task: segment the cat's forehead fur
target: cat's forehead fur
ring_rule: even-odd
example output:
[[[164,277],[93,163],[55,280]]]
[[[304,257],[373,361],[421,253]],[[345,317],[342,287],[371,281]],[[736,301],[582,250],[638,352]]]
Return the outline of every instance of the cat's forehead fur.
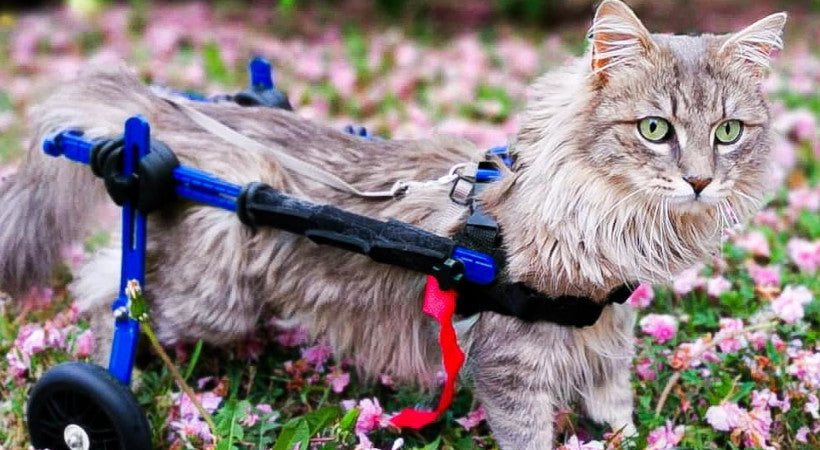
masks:
[[[759,81],[751,68],[743,67],[739,71],[737,64],[720,54],[720,48],[730,36],[705,34],[698,36],[663,34],[651,34],[652,39],[656,45],[655,49],[632,66],[619,68],[613,71],[606,85],[597,92],[604,107],[610,101],[625,121],[655,115],[674,118],[681,126],[692,122],[711,125],[715,121],[726,118],[738,118],[745,121],[759,123],[767,120],[767,109]],[[605,114],[612,114],[616,111],[607,110]]]

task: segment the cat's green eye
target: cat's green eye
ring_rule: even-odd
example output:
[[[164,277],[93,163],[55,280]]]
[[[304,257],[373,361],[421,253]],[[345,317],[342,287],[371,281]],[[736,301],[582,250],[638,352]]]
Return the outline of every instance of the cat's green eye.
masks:
[[[659,117],[648,117],[639,121],[638,126],[638,130],[642,137],[653,143],[659,143],[664,141],[671,135],[672,127],[668,121]]]
[[[743,130],[743,124],[738,120],[728,120],[718,125],[715,131],[715,138],[718,144],[728,145],[736,143],[739,139]]]

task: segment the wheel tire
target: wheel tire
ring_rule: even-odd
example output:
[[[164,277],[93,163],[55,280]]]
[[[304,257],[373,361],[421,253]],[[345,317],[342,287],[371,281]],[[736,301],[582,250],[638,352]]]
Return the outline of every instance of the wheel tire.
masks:
[[[67,427],[75,426],[72,430],[82,429],[89,449],[122,450],[151,450],[151,434],[147,420],[134,396],[128,388],[102,368],[93,364],[77,362],[68,362],[56,366],[47,371],[32,389],[28,399],[26,414],[31,444],[37,449],[70,449],[64,436]]]

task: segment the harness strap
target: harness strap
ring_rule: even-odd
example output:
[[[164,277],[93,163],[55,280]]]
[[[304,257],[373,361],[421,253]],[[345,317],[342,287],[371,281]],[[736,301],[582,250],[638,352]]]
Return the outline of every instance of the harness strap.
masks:
[[[240,133],[219,121],[187,105],[163,96],[165,101],[175,108],[181,111],[190,119],[205,130],[231,144],[247,148],[263,154],[272,154],[285,169],[338,190],[365,198],[392,198],[405,192],[410,185],[404,181],[397,181],[389,190],[377,191],[362,191],[335,175],[329,172],[286,153],[281,147],[271,143],[265,145]]]
[[[442,363],[444,367],[446,377],[439,402],[435,410],[427,411],[410,408],[406,408],[390,419],[391,425],[401,428],[407,427],[417,430],[435,421],[449,406],[455,393],[455,383],[460,369],[464,363],[465,355],[459,347],[452,319],[454,314],[457,293],[453,290],[442,290],[435,277],[428,275],[423,306],[423,311],[435,319],[439,326],[439,344],[442,355]]]

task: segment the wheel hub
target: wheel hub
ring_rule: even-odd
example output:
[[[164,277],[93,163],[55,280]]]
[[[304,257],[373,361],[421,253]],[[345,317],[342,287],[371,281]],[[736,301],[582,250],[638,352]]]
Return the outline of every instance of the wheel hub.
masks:
[[[90,446],[90,441],[88,435],[82,427],[74,424],[70,424],[65,427],[63,436],[66,444],[70,450],[89,450]]]

